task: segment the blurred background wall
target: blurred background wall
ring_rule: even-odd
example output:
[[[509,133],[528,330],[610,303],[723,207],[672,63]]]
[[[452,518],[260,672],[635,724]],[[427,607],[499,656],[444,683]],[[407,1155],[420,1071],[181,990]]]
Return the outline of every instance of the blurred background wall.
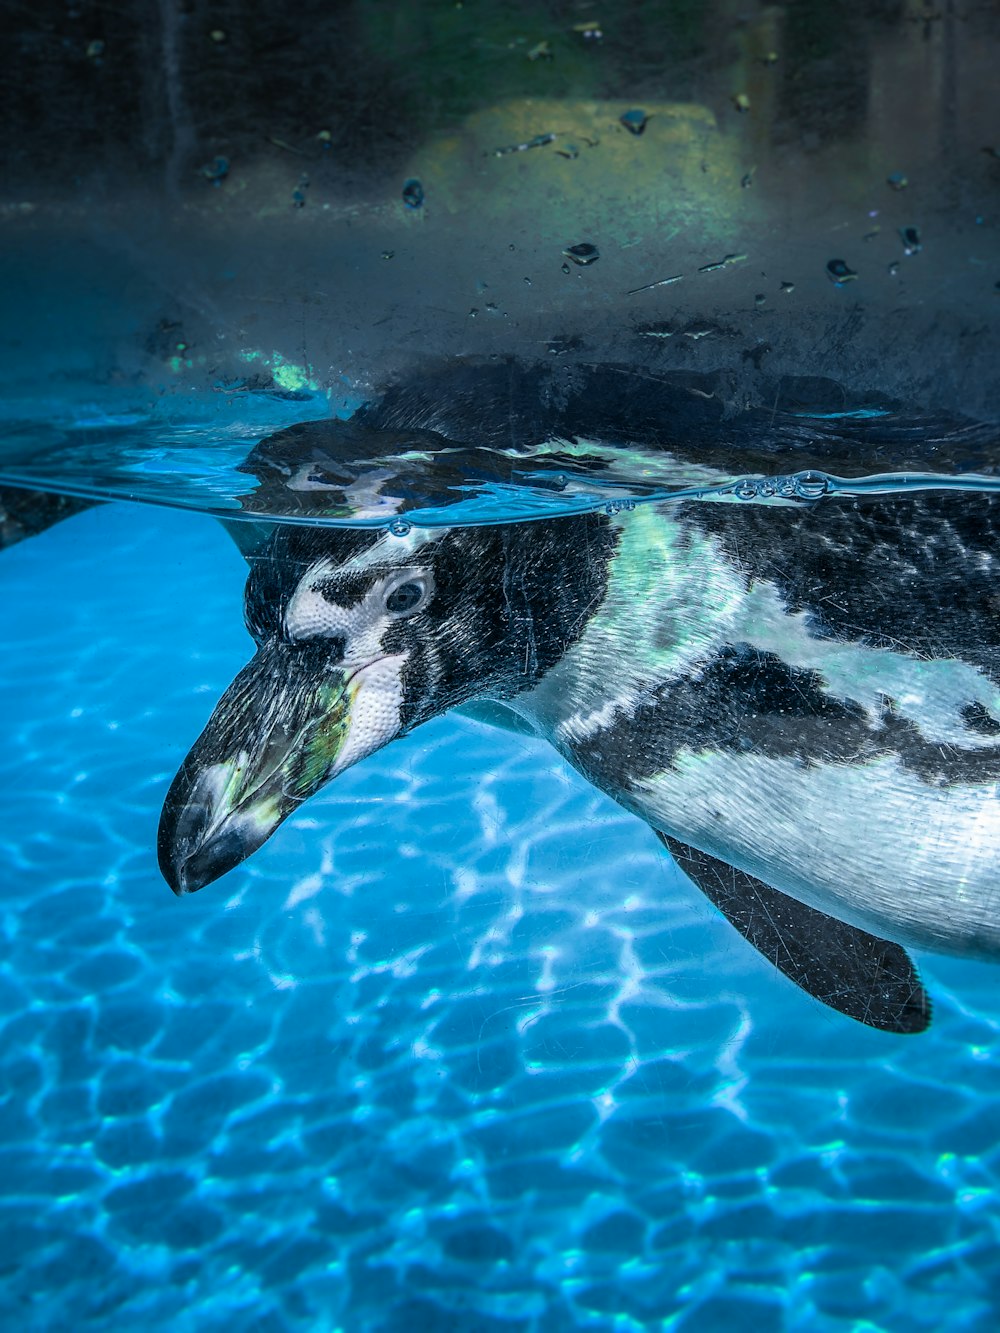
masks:
[[[712,373],[731,406],[765,399],[785,377],[817,376],[913,402],[995,419],[1000,305],[1000,8],[983,0],[797,0],[784,4],[736,0],[423,0],[301,0],[283,5],[213,0],[7,0],[1,21],[0,386],[13,397],[47,383],[76,394],[110,380],[165,394],[205,388],[329,389],[335,410],[427,357],[515,355],[620,360],[658,370]],[[581,265],[565,250],[593,245],[599,257]]]

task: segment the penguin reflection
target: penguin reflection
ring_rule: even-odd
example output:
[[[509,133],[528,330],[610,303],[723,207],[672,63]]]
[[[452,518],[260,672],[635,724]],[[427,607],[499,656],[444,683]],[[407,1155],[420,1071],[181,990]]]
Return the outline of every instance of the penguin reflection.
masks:
[[[447,709],[464,705],[486,720],[544,737],[582,774],[651,827],[699,886],[751,943],[814,997],[869,1025],[900,1032],[920,1031],[929,1022],[929,1002],[902,944],[989,959],[1000,955],[996,849],[1000,827],[1000,692],[997,675],[1000,623],[993,609],[1000,513],[994,500],[932,492],[905,498],[764,504],[719,501],[641,506],[631,513],[582,515],[504,526],[387,532],[279,525],[251,555],[244,611],[257,653],[227,691],[169,789],[158,847],[163,872],[177,893],[196,891],[252,854],[302,801],[345,769]]]

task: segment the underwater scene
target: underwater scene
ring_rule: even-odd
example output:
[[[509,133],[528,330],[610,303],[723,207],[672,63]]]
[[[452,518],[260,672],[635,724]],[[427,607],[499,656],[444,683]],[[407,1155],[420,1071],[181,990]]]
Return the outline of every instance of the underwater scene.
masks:
[[[0,209],[0,1328],[366,1333],[913,1333],[991,1333],[1000,1323],[1000,110],[996,8],[899,0],[763,3],[308,0],[289,13],[237,0],[165,0],[155,8],[42,2],[0,43],[0,111],[6,124]]]

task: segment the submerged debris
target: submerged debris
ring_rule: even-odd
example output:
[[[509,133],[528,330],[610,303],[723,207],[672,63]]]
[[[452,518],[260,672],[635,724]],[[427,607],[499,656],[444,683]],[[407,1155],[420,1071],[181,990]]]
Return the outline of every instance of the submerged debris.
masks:
[[[899,229],[899,234],[903,242],[905,255],[910,256],[919,253],[922,248],[922,244],[919,231],[916,227],[910,226]]]
[[[562,252],[564,256],[579,266],[587,266],[597,261],[600,257],[598,248],[590,243],[580,243],[565,248]]]
[[[603,32],[599,20],[593,19],[580,22],[572,26],[572,31],[580,35],[584,41],[600,41],[603,37]]]
[[[745,261],[748,257],[746,253],[735,253],[725,255],[721,261],[715,261],[699,267],[698,272],[705,273],[721,269],[730,266],[735,263]]]
[[[515,144],[503,146],[493,150],[492,156],[499,157],[546,145],[556,140],[556,134],[551,132],[537,135],[526,141]]]
[[[199,172],[204,178],[212,182],[216,187],[220,186],[229,173],[230,167],[229,161],[226,157],[219,155],[210,162],[202,165]]]
[[[733,95],[731,99],[737,111],[741,114],[745,114],[750,111],[751,104],[748,96],[744,91]]]
[[[554,60],[554,54],[548,41],[543,39],[525,53],[530,61],[544,60]]]
[[[630,289],[626,294],[631,295],[663,286],[670,285],[679,281],[683,278],[684,274],[677,274],[643,285],[634,289]]]
[[[649,118],[643,109],[634,108],[624,112],[619,118],[620,123],[631,133],[637,136],[642,135],[648,122]]]
[[[402,197],[406,207],[414,210],[419,208],[423,205],[425,197],[422,183],[417,178],[411,178],[405,182],[402,192]]]
[[[781,281],[780,286],[780,290],[789,295],[795,288],[794,282],[788,281]]]
[[[575,143],[567,143],[555,150],[557,154],[571,160],[576,159],[579,155],[579,149]]]
[[[904,173],[896,171],[890,174],[887,178],[887,183],[894,191],[900,191],[906,188],[908,184],[908,179]]]
[[[858,274],[850,268],[844,259],[830,259],[825,267],[829,277],[837,286],[841,286],[850,281],[856,280]]]

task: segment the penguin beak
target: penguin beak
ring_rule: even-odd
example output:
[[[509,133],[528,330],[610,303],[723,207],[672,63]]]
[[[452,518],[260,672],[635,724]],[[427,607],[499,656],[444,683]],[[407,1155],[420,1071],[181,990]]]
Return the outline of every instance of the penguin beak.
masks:
[[[354,671],[330,667],[323,645],[265,644],[226,691],[169,788],[158,828],[158,857],[162,874],[177,895],[194,892],[217,879],[254,853],[290,814],[331,778],[399,734],[401,658],[385,657]]]

